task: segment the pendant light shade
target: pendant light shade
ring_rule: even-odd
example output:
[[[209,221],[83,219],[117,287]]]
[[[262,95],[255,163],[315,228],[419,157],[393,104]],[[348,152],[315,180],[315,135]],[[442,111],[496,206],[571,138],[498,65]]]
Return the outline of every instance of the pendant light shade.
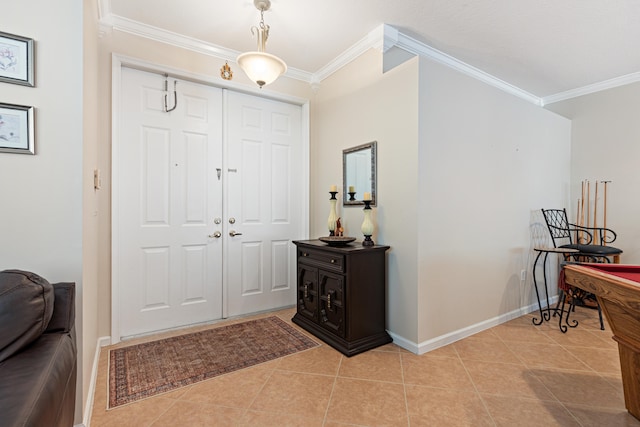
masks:
[[[257,38],[258,50],[244,53],[239,55],[236,60],[238,64],[244,71],[250,79],[258,84],[260,88],[275,81],[278,77],[286,72],[287,67],[284,61],[276,56],[265,52],[266,43],[269,35],[269,31],[270,27],[264,23],[264,12],[270,8],[270,0],[254,0],[254,4],[261,14],[261,19],[258,27],[252,27],[251,31]]]
[[[257,83],[261,87],[269,84],[276,80],[281,75],[285,73],[287,69],[285,62],[276,56],[263,52],[252,51],[244,53],[238,56],[237,62],[251,80]]]

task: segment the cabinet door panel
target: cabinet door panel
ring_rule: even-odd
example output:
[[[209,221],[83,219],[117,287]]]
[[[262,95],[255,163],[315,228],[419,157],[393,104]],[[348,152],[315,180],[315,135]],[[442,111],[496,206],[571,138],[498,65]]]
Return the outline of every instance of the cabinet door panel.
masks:
[[[320,295],[319,299],[320,311],[320,324],[334,334],[343,338],[345,337],[345,315],[344,292],[344,276],[334,274],[320,270],[318,273],[319,289]]]
[[[297,283],[298,287],[297,292],[297,297],[298,313],[317,322],[318,318],[318,285],[317,278],[318,272],[316,268],[311,267],[304,265],[299,265]]]

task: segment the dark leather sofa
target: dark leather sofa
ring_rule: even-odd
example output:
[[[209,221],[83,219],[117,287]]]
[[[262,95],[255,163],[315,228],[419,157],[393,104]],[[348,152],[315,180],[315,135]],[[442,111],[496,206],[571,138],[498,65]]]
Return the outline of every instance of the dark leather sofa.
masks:
[[[77,350],[75,330],[75,283],[61,283],[51,284],[43,278],[33,273],[17,270],[0,271],[0,426],[5,427],[19,426],[24,427],[69,427],[74,425],[77,366]]]

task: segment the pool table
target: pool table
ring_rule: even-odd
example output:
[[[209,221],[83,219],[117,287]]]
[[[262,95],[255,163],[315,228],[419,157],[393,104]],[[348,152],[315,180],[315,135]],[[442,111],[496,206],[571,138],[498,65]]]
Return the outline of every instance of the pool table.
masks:
[[[626,408],[635,417],[640,419],[640,265],[608,264],[569,264],[564,266],[564,274],[566,283],[595,294],[613,332],[613,338],[618,344]]]

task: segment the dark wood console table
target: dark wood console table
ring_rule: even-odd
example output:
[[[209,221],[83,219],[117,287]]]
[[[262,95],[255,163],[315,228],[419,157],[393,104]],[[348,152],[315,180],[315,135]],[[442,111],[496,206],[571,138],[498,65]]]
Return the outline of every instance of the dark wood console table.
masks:
[[[346,355],[351,356],[393,341],[385,329],[386,291],[385,286],[386,272],[386,251],[390,247],[379,245],[364,247],[359,242],[340,247],[330,246],[318,240],[293,241],[297,248],[297,311],[292,321]]]

